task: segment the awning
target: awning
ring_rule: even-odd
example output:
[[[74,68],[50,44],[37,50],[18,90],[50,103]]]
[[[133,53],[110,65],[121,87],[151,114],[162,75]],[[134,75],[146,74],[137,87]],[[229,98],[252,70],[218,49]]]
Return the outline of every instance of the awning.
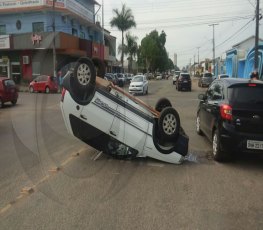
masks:
[[[78,57],[87,56],[87,52],[82,50],[74,49],[67,49],[63,50],[59,50],[55,51],[58,53],[56,54],[69,55],[74,57]]]

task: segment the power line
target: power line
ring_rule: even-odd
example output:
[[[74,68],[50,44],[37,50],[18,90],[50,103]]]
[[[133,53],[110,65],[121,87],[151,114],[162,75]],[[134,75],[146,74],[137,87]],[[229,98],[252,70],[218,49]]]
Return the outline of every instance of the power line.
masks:
[[[249,26],[247,25],[253,21],[253,20],[254,19],[250,20],[243,26],[237,31],[222,42],[216,46],[216,48],[222,45],[228,41],[232,39],[233,39],[234,35],[235,36],[240,32],[247,26]]]

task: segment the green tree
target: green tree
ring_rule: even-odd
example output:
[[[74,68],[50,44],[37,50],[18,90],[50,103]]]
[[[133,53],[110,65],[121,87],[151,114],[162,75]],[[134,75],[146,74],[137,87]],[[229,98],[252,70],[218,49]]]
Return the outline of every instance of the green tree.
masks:
[[[159,36],[159,33],[155,30],[150,33],[150,34],[145,36],[141,41],[140,54],[141,61],[145,64],[146,69],[151,69],[149,70],[154,71],[158,69],[160,71],[164,71],[168,69],[169,69],[169,61],[168,55],[166,51],[165,45],[166,41],[166,35],[164,31],[163,30]]]
[[[133,27],[136,27],[136,23],[133,16],[132,11],[129,7],[128,9],[124,3],[122,6],[122,8],[120,12],[118,9],[113,9],[113,13],[116,15],[110,20],[111,27],[117,27],[117,29],[121,31],[122,35],[122,41],[121,45],[122,47],[121,55],[122,71],[123,69],[123,65],[124,51],[123,47],[124,43],[124,32],[128,30]]]
[[[134,36],[129,33],[127,33],[125,37],[126,39],[126,44],[123,45],[123,53],[126,55],[128,55],[128,71],[130,74],[131,70],[133,61],[133,58],[135,58],[138,50],[138,46],[136,40],[138,39],[137,36]]]

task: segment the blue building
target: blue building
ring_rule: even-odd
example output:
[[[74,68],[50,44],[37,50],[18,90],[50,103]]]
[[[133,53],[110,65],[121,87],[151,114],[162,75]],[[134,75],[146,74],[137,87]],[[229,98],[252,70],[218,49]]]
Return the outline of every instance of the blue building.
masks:
[[[252,36],[233,46],[232,49],[226,52],[226,59],[225,63],[226,67],[226,75],[227,73],[230,77],[241,78],[249,78],[249,74],[253,71],[254,67],[254,54],[255,36]],[[262,43],[263,45],[263,40],[259,38],[259,73],[261,77],[263,73],[262,71],[263,59],[262,57],[263,49]]]
[[[99,22],[96,21],[97,15],[101,6],[94,0],[56,0],[53,6],[53,0],[25,0],[21,1],[13,0],[0,0],[0,74],[18,80],[22,79],[29,80],[41,74],[53,74],[54,70],[53,57],[53,46],[55,49],[57,67],[62,62],[68,58],[74,58],[82,56],[95,57],[105,61],[106,65],[110,65],[111,62],[115,61],[116,38],[110,35],[110,32],[102,29]]]

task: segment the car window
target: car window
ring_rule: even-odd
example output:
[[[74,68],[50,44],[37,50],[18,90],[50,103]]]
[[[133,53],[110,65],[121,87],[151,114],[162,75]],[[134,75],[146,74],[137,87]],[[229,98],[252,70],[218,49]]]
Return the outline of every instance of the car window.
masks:
[[[142,82],[143,80],[143,76],[137,76],[133,78],[132,81],[133,82]]]
[[[255,103],[259,105],[260,103],[262,106],[263,102],[262,96],[263,94],[263,86],[257,86],[259,87],[251,86],[250,86],[246,84],[246,85],[239,86],[228,88],[228,97],[230,101],[238,103]]]
[[[4,85],[8,87],[13,86],[15,86],[15,82],[14,81],[10,79],[11,80],[6,80],[4,81]]]
[[[204,73],[203,76],[206,77],[210,77],[208,78],[212,77],[212,74],[210,73]]]
[[[180,77],[180,79],[185,79],[189,80],[190,79],[190,75],[188,74],[182,74]]]
[[[223,99],[223,87],[221,83],[217,82],[215,82],[215,83],[211,85],[207,91],[207,96],[209,100],[219,100]]]

